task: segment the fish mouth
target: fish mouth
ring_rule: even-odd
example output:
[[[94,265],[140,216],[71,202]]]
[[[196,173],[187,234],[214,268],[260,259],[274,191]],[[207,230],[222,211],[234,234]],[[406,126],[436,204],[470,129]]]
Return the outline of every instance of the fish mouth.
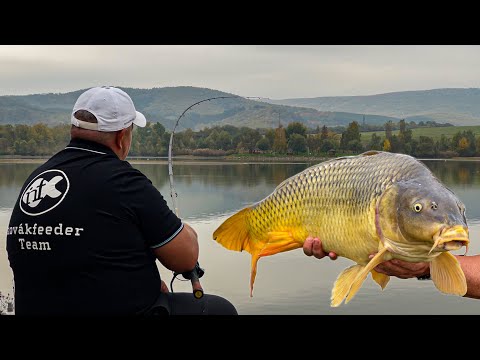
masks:
[[[465,226],[461,225],[456,225],[451,227],[445,226],[440,229],[433,237],[434,244],[429,253],[435,249],[442,251],[443,250],[449,251],[453,250],[457,250],[464,246],[466,247],[465,255],[468,251],[469,237],[468,230]]]

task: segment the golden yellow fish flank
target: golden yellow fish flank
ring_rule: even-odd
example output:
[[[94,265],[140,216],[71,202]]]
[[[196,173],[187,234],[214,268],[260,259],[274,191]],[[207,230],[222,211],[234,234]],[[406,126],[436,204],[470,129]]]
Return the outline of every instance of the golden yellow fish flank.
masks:
[[[467,291],[466,279],[458,262],[451,252],[469,244],[469,236],[464,205],[453,192],[443,185],[425,165],[411,156],[385,152],[370,151],[356,156],[349,156],[326,161],[310,167],[282,182],[269,196],[229,217],[213,232],[213,239],[229,250],[249,252],[252,257],[250,283],[250,295],[252,296],[258,261],[261,257],[300,248],[307,236],[320,237],[324,250],[335,252],[339,256],[353,260],[355,264],[341,272],[334,283],[331,296],[331,306],[339,306],[344,300],[347,304],[361,287],[368,274],[384,289],[390,278],[373,270],[375,266],[385,261],[396,258],[412,262],[431,261],[431,276],[436,288],[445,293],[463,296]],[[373,258],[368,258],[371,253],[377,253]]]

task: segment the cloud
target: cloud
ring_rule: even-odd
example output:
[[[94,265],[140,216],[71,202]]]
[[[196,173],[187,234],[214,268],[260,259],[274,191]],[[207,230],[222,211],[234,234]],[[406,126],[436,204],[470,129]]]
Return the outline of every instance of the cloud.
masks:
[[[0,46],[0,95],[67,92],[99,85],[145,88],[172,86],[194,86],[211,88],[244,96],[262,96],[274,99],[282,98],[376,94],[387,92],[450,87],[480,87],[480,73],[477,66],[480,61],[480,46],[449,46],[357,45],[353,46],[339,45],[296,46],[292,45],[151,45],[79,45],[55,46],[43,45],[21,46]]]

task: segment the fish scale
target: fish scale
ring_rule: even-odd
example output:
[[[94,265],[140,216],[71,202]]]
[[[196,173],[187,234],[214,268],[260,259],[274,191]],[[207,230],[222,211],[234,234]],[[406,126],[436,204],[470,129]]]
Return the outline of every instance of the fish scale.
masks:
[[[340,256],[346,256],[354,260],[363,262],[368,261],[368,254],[376,250],[379,240],[375,233],[375,223],[371,220],[374,209],[371,205],[379,192],[371,189],[382,189],[377,180],[367,176],[372,171],[372,167],[383,165],[384,161],[380,161],[376,164],[369,163],[358,158],[354,158],[332,163],[321,163],[313,168],[309,168],[279,185],[274,193],[253,207],[253,211],[247,216],[247,223],[252,229],[253,236],[261,240],[269,231],[282,231],[287,228],[295,227],[299,224],[305,224],[305,231],[310,235],[320,237],[326,251],[334,251]],[[367,247],[356,239],[363,234],[368,234],[372,239]],[[390,173],[384,171],[376,175],[385,178],[380,184],[387,183],[395,176]],[[302,232],[297,232],[299,242],[305,238]],[[271,208],[279,210],[272,213]],[[334,221],[326,221],[329,217]],[[372,181],[368,182],[369,177]]]

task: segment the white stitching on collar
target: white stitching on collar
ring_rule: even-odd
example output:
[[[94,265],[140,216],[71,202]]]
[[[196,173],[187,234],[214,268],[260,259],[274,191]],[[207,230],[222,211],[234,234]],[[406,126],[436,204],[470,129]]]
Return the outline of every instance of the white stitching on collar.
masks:
[[[72,147],[68,146],[64,149],[76,149],[80,150],[87,151],[100,154],[106,154],[106,153],[93,150],[77,147]]]

